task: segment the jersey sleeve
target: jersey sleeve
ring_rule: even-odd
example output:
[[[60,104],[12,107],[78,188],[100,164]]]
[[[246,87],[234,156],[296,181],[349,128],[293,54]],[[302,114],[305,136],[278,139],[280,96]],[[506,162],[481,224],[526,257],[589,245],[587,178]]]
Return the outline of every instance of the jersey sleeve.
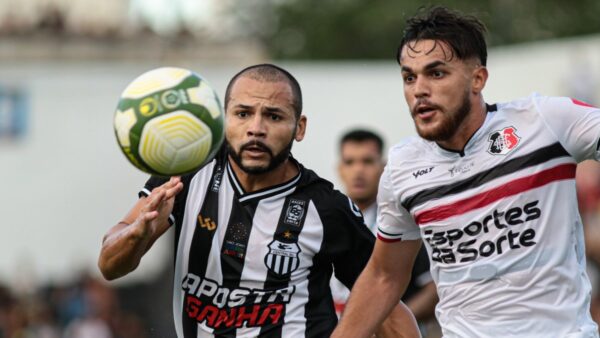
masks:
[[[589,159],[600,160],[600,154],[599,150],[600,142],[600,109],[580,101],[566,97],[549,97],[537,96],[536,101],[537,110],[544,122],[565,149],[579,162]]]
[[[333,263],[334,273],[337,279],[343,283],[350,290],[354,283],[368,262],[374,246],[374,237],[372,233],[364,222],[360,209],[346,196],[338,192],[333,200],[333,204],[323,209],[323,213],[325,226],[325,242],[327,253]]]
[[[182,221],[185,208],[186,204],[186,201],[190,185],[192,179],[196,173],[192,173],[181,176],[181,181],[183,184],[183,189],[180,193],[175,196],[175,199],[172,213],[170,214],[168,219],[170,224],[172,225],[177,223],[177,221]],[[147,197],[151,194],[152,190],[156,188],[169,181],[170,178],[161,177],[157,176],[151,176],[146,182],[143,188],[138,193],[139,198]],[[205,170],[204,168],[200,170]]]
[[[400,201],[394,192],[391,174],[392,170],[390,162],[385,168],[380,180],[377,201],[378,205],[377,226],[377,238],[384,242],[394,242],[402,240],[413,240],[420,239],[420,231],[411,214],[402,206]]]
[[[138,194],[139,197],[145,197],[149,196],[153,189],[160,186],[165,183],[169,181],[169,178],[162,177],[156,176],[151,176],[146,182],[144,186],[140,191]]]

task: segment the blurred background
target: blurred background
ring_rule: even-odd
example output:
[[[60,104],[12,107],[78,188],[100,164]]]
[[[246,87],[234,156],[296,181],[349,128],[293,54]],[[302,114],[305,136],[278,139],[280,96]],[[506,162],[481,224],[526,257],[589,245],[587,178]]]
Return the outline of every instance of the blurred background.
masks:
[[[172,231],[159,240],[135,272],[117,282],[103,282],[96,265],[103,234],[122,217],[135,202],[147,176],[131,166],[118,149],[112,127],[113,113],[120,93],[131,80],[143,72],[161,66],[184,66],[202,74],[222,97],[229,78],[242,68],[255,63],[274,62],[290,70],[298,79],[303,88],[308,125],[307,138],[293,148],[296,158],[339,186],[336,170],[339,134],[353,127],[371,128],[383,134],[389,146],[415,133],[403,96],[400,72],[394,58],[405,20],[424,4],[443,4],[478,16],[489,27],[489,79],[484,95],[488,103],[509,100],[536,92],[546,95],[571,96],[597,105],[600,95],[600,0],[477,0],[422,2],[403,0],[242,0],[0,0],[0,174],[2,178],[0,242],[0,337],[92,337],[172,337],[171,297]],[[596,163],[586,163],[579,168],[578,181],[587,236],[590,271],[596,291],[599,281],[596,265],[600,260],[600,170]],[[598,296],[594,294],[594,317],[599,317]]]

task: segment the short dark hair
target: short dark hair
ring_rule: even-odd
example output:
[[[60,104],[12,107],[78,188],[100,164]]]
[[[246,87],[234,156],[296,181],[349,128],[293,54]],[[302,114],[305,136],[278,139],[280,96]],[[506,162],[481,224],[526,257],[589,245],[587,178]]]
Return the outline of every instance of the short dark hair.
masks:
[[[300,85],[293,75],[284,69],[272,64],[265,63],[250,66],[243,69],[233,76],[226,89],[225,96],[225,108],[226,110],[230,100],[231,89],[239,77],[248,77],[259,81],[274,82],[286,82],[290,85],[292,92],[292,105],[295,111],[296,118],[300,117],[302,110],[302,95]]]
[[[359,142],[372,141],[376,143],[378,150],[379,155],[383,155],[383,151],[384,143],[382,137],[376,133],[369,130],[363,129],[353,129],[343,134],[341,138],[339,143],[340,151],[345,143],[350,142]]]
[[[444,42],[451,47],[453,54],[450,58],[455,56],[462,61],[476,56],[484,67],[487,61],[487,48],[485,39],[486,27],[479,19],[474,16],[465,14],[440,6],[436,6],[429,8],[421,8],[416,15],[407,20],[402,39],[398,48],[396,57],[399,64],[400,58],[403,47],[410,42],[422,40],[436,40]]]

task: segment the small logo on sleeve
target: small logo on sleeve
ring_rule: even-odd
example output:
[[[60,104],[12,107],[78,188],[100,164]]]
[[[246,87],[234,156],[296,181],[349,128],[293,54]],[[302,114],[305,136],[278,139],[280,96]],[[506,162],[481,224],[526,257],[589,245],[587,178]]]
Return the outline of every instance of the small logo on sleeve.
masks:
[[[516,133],[516,128],[512,127],[507,127],[501,130],[495,131],[491,133],[488,139],[490,143],[489,147],[488,152],[495,155],[506,155],[520,143],[520,137]]]

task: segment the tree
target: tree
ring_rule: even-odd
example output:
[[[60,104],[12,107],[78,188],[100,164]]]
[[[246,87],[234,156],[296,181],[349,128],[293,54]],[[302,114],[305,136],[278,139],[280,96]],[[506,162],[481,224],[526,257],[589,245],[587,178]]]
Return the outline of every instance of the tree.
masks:
[[[275,18],[260,18],[262,11],[253,20],[270,23],[267,28],[263,25],[260,30],[253,31],[249,29],[245,33],[258,35],[274,58],[287,59],[366,59],[389,58],[395,56],[395,49],[401,37],[406,18],[413,15],[424,3],[406,0],[272,0],[268,3],[271,8],[268,12]],[[448,1],[436,1],[435,3],[478,16],[489,28],[488,42],[490,46],[511,44],[523,42],[596,33],[600,32],[600,1],[594,0],[563,1],[559,0],[476,0]]]

